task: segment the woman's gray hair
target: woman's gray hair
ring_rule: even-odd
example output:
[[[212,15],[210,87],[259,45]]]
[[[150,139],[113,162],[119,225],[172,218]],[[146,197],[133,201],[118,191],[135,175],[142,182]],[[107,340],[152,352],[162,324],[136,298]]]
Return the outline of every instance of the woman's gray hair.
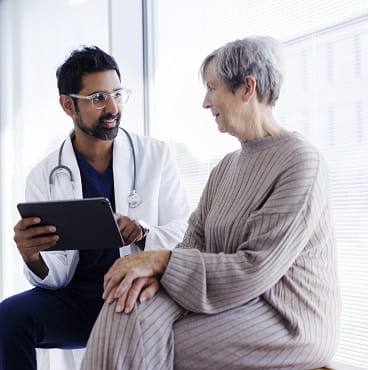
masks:
[[[214,51],[205,58],[201,66],[200,73],[204,82],[205,70],[209,63],[213,61],[215,70],[218,75],[224,82],[227,87],[233,92],[245,82],[245,77],[251,75],[256,81],[257,92],[260,99],[270,105],[274,105],[278,98],[283,79],[282,66],[282,50],[281,43],[272,37],[262,36],[255,36],[246,38],[228,43]]]

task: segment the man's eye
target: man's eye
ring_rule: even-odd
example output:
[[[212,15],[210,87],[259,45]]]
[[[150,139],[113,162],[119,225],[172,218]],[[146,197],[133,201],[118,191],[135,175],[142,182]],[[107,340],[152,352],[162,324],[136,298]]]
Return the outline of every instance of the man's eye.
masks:
[[[120,90],[115,92],[114,93],[114,98],[120,98],[122,95],[122,91]]]
[[[99,102],[106,101],[106,95],[102,93],[96,93],[93,97],[93,101],[95,102]]]

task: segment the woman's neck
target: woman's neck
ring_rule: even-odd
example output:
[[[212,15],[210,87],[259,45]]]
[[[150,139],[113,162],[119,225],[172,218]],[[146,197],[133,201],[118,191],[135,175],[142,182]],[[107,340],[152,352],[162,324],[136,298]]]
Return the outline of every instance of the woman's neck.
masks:
[[[262,104],[258,104],[256,108],[257,109],[253,109],[252,114],[248,118],[248,122],[245,126],[244,132],[240,135],[239,140],[242,142],[251,141],[255,140],[269,136],[273,136],[287,131],[277,122],[273,115],[273,111],[271,106],[266,105]]]

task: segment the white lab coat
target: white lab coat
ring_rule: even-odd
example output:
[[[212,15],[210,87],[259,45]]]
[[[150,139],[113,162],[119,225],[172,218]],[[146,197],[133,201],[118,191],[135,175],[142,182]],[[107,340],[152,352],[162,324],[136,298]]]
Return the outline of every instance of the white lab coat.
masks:
[[[165,143],[148,137],[131,134],[136,156],[137,177],[136,182],[136,190],[141,195],[143,202],[136,208],[129,208],[127,198],[130,193],[133,179],[133,164],[131,150],[128,139],[120,129],[119,133],[114,141],[113,150],[113,166],[116,212],[134,219],[143,220],[150,230],[145,240],[145,250],[162,249],[172,249],[181,241],[187,226],[187,221],[189,214],[189,205],[175,165],[170,156],[168,147]],[[56,289],[66,286],[72,278],[79,260],[79,251],[63,251],[41,252],[44,260],[49,268],[49,274],[42,280],[25,266],[24,270],[27,278],[32,285],[49,289]],[[63,171],[54,177],[53,199],[64,199],[83,198],[81,179],[79,169],[72,145],[71,137],[67,136],[62,153],[62,164],[70,168],[74,177],[73,189],[68,175]],[[34,167],[26,179],[26,201],[43,201],[52,199],[49,182],[49,176],[52,170],[58,163],[59,148]],[[133,253],[138,251],[138,247],[133,244],[131,248]],[[121,248],[120,255],[127,255],[126,251]]]

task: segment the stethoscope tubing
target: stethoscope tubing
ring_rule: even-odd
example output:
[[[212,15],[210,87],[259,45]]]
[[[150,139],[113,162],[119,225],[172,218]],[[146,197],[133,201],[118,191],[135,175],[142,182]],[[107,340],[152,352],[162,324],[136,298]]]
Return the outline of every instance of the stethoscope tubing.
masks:
[[[133,180],[132,184],[131,191],[132,194],[136,193],[136,179],[137,175],[136,164],[136,157],[134,145],[130,133],[129,135],[128,131],[121,127],[119,127],[125,134],[127,137],[130,144],[131,152],[132,152],[133,168]]]
[[[131,191],[128,198],[129,207],[134,208],[138,206],[142,201],[139,195],[136,191],[136,180],[137,176],[136,159],[136,155],[134,145],[131,136],[128,131],[121,127],[119,127],[125,134],[129,142],[130,147],[132,155],[133,167],[133,178],[132,182]],[[59,170],[63,170],[67,172],[71,183],[74,190],[74,177],[72,172],[69,167],[62,164],[62,154],[63,150],[66,140],[64,140],[60,147],[58,155],[58,164],[50,171],[49,178],[50,194],[53,199],[53,193],[52,188],[54,184],[54,179],[56,174]]]

